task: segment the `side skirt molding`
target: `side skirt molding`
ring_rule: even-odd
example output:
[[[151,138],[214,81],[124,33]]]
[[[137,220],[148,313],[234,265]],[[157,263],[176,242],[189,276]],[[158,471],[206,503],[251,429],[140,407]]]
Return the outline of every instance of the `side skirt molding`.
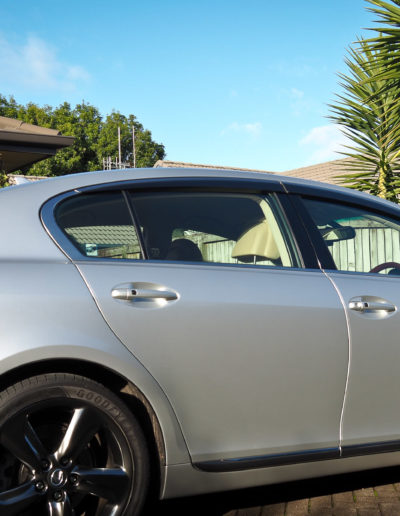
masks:
[[[386,453],[400,452],[400,439],[393,441],[368,443],[357,445],[343,446],[340,451],[339,447],[323,449],[308,450],[281,454],[218,460],[193,463],[194,468],[207,472],[225,472],[249,470],[252,469],[273,467],[303,463],[337,459]]]

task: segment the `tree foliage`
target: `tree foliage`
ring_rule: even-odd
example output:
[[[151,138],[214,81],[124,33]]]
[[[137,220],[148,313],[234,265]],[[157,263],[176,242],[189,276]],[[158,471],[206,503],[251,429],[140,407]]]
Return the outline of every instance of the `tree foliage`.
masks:
[[[7,97],[0,95],[0,115],[20,120],[32,124],[59,130],[63,136],[71,136],[75,138],[73,145],[57,152],[55,156],[35,164],[23,173],[30,175],[55,176],[86,171],[98,170],[103,168],[103,158],[118,156],[118,126],[121,133],[121,161],[133,163],[132,138],[132,129],[135,128],[136,153],[136,167],[152,167],[156,161],[165,157],[165,150],[163,145],[153,141],[151,132],[143,127],[132,114],[125,116],[118,112],[113,112],[104,118],[96,107],[84,102],[72,108],[70,104],[66,102],[55,108],[48,105],[41,107],[33,103],[25,105],[18,104],[13,97]]]
[[[378,16],[378,26],[371,29],[377,33],[375,37],[361,40],[350,49],[346,62],[350,73],[340,75],[344,94],[337,96],[338,100],[336,104],[331,105],[332,114],[330,118],[341,126],[354,145],[348,145],[345,155],[351,157],[352,161],[346,161],[346,168],[353,172],[345,175],[344,183],[354,188],[372,193],[399,203],[400,183],[400,45],[400,0],[366,0],[370,5],[367,9]]]
[[[391,87],[393,83],[400,88],[400,0],[365,0],[374,7],[369,7],[367,9],[378,16],[377,22],[379,26],[370,29],[378,33],[376,37],[368,39],[368,43],[372,49],[379,51],[384,65],[381,76]]]
[[[359,40],[358,44],[350,49],[346,61],[349,74],[340,74],[341,83],[344,93],[337,96],[337,103],[330,105],[331,111],[331,120],[340,125],[354,145],[347,146],[347,152],[342,153],[353,159],[346,162],[346,168],[351,170],[352,174],[346,174],[343,182],[349,186],[397,202],[397,196],[400,191],[400,164],[398,159],[400,146],[399,115],[399,107],[400,89],[388,85],[388,81],[382,77],[385,69],[385,62],[380,49],[373,49],[368,41]]]

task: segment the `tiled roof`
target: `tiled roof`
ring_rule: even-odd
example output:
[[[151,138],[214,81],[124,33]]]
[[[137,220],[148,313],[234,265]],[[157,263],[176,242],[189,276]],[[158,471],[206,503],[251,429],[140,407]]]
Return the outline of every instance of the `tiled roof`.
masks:
[[[346,165],[352,161],[350,157],[342,159],[326,162],[290,170],[282,173],[283,175],[288,176],[314,180],[317,181],[333,184],[341,184],[341,179],[336,177],[353,171],[346,169]]]
[[[201,168],[227,170],[239,170],[273,174],[289,176],[313,180],[333,184],[341,184],[341,180],[336,177],[350,172],[352,171],[346,170],[346,165],[352,158],[345,158],[337,160],[322,163],[305,167],[294,169],[284,172],[279,173],[265,170],[211,165],[197,164],[163,160],[158,160],[154,166],[156,168]]]
[[[88,244],[86,243],[109,245],[115,245],[123,243],[126,244],[136,245],[138,242],[135,230],[132,226],[123,226],[94,226],[74,227],[66,228],[66,232],[75,239],[76,242],[80,244]]]
[[[73,144],[75,138],[68,136],[62,136],[58,130],[38,126],[26,123],[20,120],[0,116],[0,170],[6,173],[12,172],[31,165],[39,161],[55,155],[57,151]]]
[[[254,172],[275,174],[276,172],[269,171],[265,170],[245,168],[223,166],[202,164],[196,164],[192,163],[182,162],[163,160],[159,160],[155,163],[154,168],[195,168],[206,169],[229,170],[247,171]]]

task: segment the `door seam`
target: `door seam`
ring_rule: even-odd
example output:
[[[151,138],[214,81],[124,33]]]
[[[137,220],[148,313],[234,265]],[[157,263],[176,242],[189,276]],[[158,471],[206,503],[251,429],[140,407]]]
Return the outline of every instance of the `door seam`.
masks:
[[[343,433],[343,428],[344,412],[347,400],[349,382],[350,372],[352,357],[352,345],[351,330],[350,325],[349,316],[344,299],[341,292],[338,287],[334,281],[326,271],[322,269],[323,273],[330,282],[338,295],[344,311],[346,323],[347,332],[348,352],[348,360],[346,380],[342,406],[340,418],[339,433],[339,447],[340,457],[342,457]]]

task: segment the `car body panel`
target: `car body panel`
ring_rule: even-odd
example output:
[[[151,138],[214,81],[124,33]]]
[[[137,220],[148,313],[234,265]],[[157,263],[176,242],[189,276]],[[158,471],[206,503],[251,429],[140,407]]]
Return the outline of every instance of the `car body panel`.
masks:
[[[157,414],[163,433],[168,463],[184,463],[190,460],[177,420],[166,397],[156,381],[142,365],[115,336],[104,321],[84,282],[73,264],[56,262],[34,263],[25,261],[17,262],[1,261],[2,267],[0,274],[1,291],[0,302],[0,312],[8,315],[0,319],[1,344],[0,349],[0,375],[19,367],[34,362],[58,359],[75,359],[103,365],[130,381],[141,391]]]
[[[349,379],[343,417],[343,446],[366,443],[400,440],[400,426],[399,422],[400,406],[399,394],[400,384],[399,366],[400,362],[400,337],[399,333],[400,321],[400,286],[399,279],[384,275],[328,271],[327,273],[341,292],[348,315],[350,331],[350,356]],[[395,312],[377,314],[376,312],[359,313],[349,309],[349,304],[353,298],[359,297],[382,299],[398,307]]]
[[[320,271],[281,270],[247,266],[238,267],[148,262],[119,263],[116,259],[113,263],[83,262],[78,265],[111,328],[132,352],[159,382],[173,406],[181,425],[193,462],[317,448],[339,446],[339,425],[347,373],[348,346],[344,313],[337,294],[328,280]],[[116,286],[145,282],[177,292],[178,300],[161,304],[124,301],[112,298],[111,291]]]
[[[304,464],[297,464],[271,468],[219,473],[207,473],[197,470],[190,465],[176,465],[166,467],[166,477],[165,490],[162,494],[162,498],[172,498],[185,495],[197,495],[208,493],[241,489],[251,487],[275,484],[338,474],[345,474],[370,469],[383,467],[398,466],[400,462],[400,452],[361,457],[343,458],[336,460],[322,461]]]

